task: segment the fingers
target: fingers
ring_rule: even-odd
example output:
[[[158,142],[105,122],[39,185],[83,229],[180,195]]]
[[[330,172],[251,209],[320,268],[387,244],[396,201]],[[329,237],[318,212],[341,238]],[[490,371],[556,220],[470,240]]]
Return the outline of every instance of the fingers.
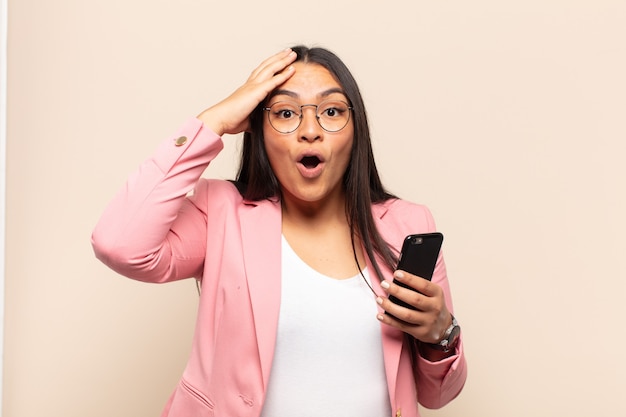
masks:
[[[287,68],[290,64],[294,62],[297,57],[296,53],[290,49],[286,49],[266,59],[254,70],[252,72],[249,78],[249,81],[260,79],[260,81],[267,79],[279,74]]]
[[[248,116],[267,96],[270,92],[290,78],[296,72],[291,64],[297,58],[297,54],[290,50],[285,50],[266,59],[252,73],[249,79],[229,96],[220,102],[202,112],[198,117],[210,128],[221,137],[224,133],[236,134],[247,130],[249,125]]]
[[[378,319],[382,322],[410,334],[419,340],[430,343],[438,341],[442,331],[443,322],[447,314],[443,293],[439,286],[421,278],[402,271],[396,271],[394,277],[399,283],[384,281],[380,284],[389,297],[378,297],[377,302],[386,314],[379,314]],[[401,301],[413,307],[414,309],[408,308],[392,301],[391,296],[395,297]],[[414,289],[405,288],[397,283],[406,284]]]
[[[415,309],[421,311],[425,311],[434,310],[441,301],[439,298],[443,299],[443,292],[439,286],[427,280],[403,271],[398,270],[394,274],[394,282],[385,281],[381,284],[388,294],[395,297],[411,306]]]
[[[413,336],[418,339],[421,339],[425,336],[422,335],[420,330],[425,327],[419,324],[413,323],[403,320],[392,314],[393,309],[389,309],[389,311],[385,311],[385,313],[379,314],[377,317],[380,322],[387,324]],[[381,298],[376,299],[381,305],[381,307],[385,308],[384,301],[388,301]],[[401,316],[405,319],[409,319],[409,317],[396,313]],[[402,309],[410,311],[411,310],[401,307]]]
[[[397,270],[394,274],[394,279],[414,289],[418,292],[430,297],[438,295],[441,291],[440,287],[428,280],[409,273],[401,270]]]
[[[412,290],[406,289],[396,285],[390,284],[395,286],[387,288],[388,295],[396,297],[400,301],[404,302],[409,306],[404,306],[394,301],[388,297],[378,297],[377,302],[385,312],[404,323],[411,325],[426,325],[430,317],[428,313],[434,305],[428,298]]]
[[[287,81],[296,72],[292,64],[298,56],[293,50],[288,49],[272,56],[264,61],[260,66],[255,69],[250,77],[243,86],[242,86],[235,92],[235,96],[251,101],[253,105],[249,110],[252,111],[256,105],[262,101],[276,88]]]

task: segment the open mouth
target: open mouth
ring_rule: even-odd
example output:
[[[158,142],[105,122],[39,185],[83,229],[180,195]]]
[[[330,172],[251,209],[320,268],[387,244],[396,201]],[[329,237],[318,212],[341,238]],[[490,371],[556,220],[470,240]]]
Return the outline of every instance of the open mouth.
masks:
[[[301,164],[310,169],[310,168],[314,168],[318,166],[321,161],[320,160],[317,156],[304,156],[300,161]]]

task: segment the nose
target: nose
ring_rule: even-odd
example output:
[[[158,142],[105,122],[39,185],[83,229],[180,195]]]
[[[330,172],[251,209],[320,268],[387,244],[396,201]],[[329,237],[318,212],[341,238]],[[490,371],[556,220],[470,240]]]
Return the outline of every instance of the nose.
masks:
[[[317,118],[317,106],[311,105],[302,106],[302,118],[301,123],[299,127],[299,136],[301,140],[310,141],[314,141],[320,139],[322,134],[322,129]]]

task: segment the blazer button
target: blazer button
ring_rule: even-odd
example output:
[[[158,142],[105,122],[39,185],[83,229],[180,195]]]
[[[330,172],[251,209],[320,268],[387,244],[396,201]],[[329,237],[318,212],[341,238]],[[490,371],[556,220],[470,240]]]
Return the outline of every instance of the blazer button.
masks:
[[[402,417],[401,409],[398,409],[396,412],[396,417]]]
[[[175,146],[177,146],[178,147],[183,145],[186,144],[187,140],[187,137],[185,136],[181,136],[175,140]]]

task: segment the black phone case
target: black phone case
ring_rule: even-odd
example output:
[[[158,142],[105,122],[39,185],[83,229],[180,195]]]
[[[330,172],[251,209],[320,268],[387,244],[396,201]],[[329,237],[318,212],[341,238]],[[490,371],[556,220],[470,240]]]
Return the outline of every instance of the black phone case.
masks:
[[[443,235],[437,231],[433,233],[419,234],[412,234],[407,236],[403,243],[400,257],[397,268],[428,280],[432,279],[434,271],[443,241]],[[393,302],[397,304],[408,308],[415,309],[414,307],[392,296],[388,298]],[[394,283],[401,286],[410,289],[414,289],[407,285],[399,282],[394,279]]]

